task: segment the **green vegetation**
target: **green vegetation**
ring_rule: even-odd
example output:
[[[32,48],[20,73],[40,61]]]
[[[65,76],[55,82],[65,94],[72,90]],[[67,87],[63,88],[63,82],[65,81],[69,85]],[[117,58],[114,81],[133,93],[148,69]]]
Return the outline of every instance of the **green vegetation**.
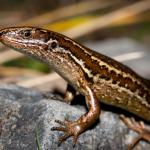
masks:
[[[49,70],[48,66],[44,64],[39,62],[40,61],[31,60],[33,59],[23,58],[19,58],[19,59],[11,61],[8,62],[3,65],[8,66],[16,66],[22,68],[28,68],[33,69],[44,72],[49,72]]]

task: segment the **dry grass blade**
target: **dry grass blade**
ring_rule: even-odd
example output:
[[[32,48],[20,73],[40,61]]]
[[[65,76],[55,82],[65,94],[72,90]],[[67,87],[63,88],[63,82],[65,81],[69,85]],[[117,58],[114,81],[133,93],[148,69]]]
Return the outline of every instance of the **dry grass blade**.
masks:
[[[118,10],[116,10],[105,15],[101,16],[98,18],[92,20],[83,24],[73,28],[64,32],[63,33],[68,36],[73,38],[77,38],[82,36],[86,34],[97,30],[103,28],[117,24],[117,23],[123,21],[121,20],[126,20],[130,18],[130,19],[135,17],[141,13],[146,11],[150,9],[150,1],[148,0],[144,0],[125,7]]]
[[[3,76],[6,77],[15,77],[19,76],[24,77],[36,77],[44,75],[44,73],[37,71],[29,69],[23,69],[25,68],[21,69],[23,68],[9,67],[4,67],[0,66],[0,76],[3,77]]]
[[[21,23],[22,24],[18,24],[19,26],[22,25],[37,25],[37,22],[39,26],[40,25],[52,22],[57,20],[62,19],[66,17],[72,17],[72,16],[81,14],[93,11],[99,9],[105,8],[113,4],[116,4],[116,2],[111,2],[107,1],[105,2],[101,0],[97,1],[98,0],[93,0],[95,1],[82,2],[61,8],[58,9],[51,12],[49,12],[40,16],[33,18]],[[22,57],[24,57],[23,55],[17,52],[14,51],[10,51],[9,49],[5,51],[0,53],[0,64]],[[78,11],[75,10],[79,9],[78,10]]]
[[[24,87],[32,87],[37,85],[44,84],[48,82],[50,82],[54,80],[59,78],[59,74],[58,76],[56,73],[52,73],[47,75],[42,76],[32,79],[26,80],[18,83],[16,84]]]
[[[13,60],[24,56],[20,53],[15,51],[10,50],[12,51],[10,51],[9,49],[1,52],[0,53],[0,64],[4,63],[8,61]]]
[[[36,71],[28,69],[25,69],[13,67],[4,67],[0,66],[0,83],[13,83],[13,84],[21,81],[25,79],[27,79],[36,78],[44,75],[45,74],[37,71]]]
[[[66,83],[59,75],[55,73],[50,73],[52,74],[45,75],[38,77],[30,79],[29,79],[22,81],[18,82],[17,85],[28,88],[35,88],[41,91],[55,91],[53,90],[58,89],[58,91],[64,92],[66,87],[64,86]]]
[[[90,32],[94,31],[98,29],[103,28],[117,24],[123,21],[124,20],[129,20],[129,18],[135,19],[135,15],[136,15],[142,12],[148,10],[146,9],[150,9],[150,1],[141,1],[126,7],[115,11],[100,17],[95,19],[93,19],[88,22],[87,22],[63,32],[64,34],[69,36],[73,38],[77,38],[82,36]],[[11,60],[18,58],[23,56],[19,53],[13,52],[15,51],[9,51],[9,50],[0,54],[0,64],[1,64],[10,60]],[[74,5],[72,6],[67,6],[73,8],[74,7],[76,8],[78,6],[74,6]],[[87,5],[83,6],[86,8],[89,4],[85,3]],[[58,11],[57,9],[55,13]],[[50,12],[51,16],[54,12],[51,14]],[[81,9],[83,7],[82,5]],[[83,5],[82,2],[81,4]],[[33,21],[34,23],[34,18]],[[35,20],[37,21],[36,18]],[[84,9],[86,10],[88,9]],[[62,12],[61,14],[63,14]],[[59,16],[58,14],[57,16]]]
[[[71,17],[87,13],[89,13],[96,10],[108,7],[108,6],[113,5],[119,2],[117,1],[112,1],[114,2],[99,0],[92,0],[94,1],[89,1],[76,3],[72,5],[67,6],[60,8],[57,9],[46,13],[42,15],[32,18],[19,24],[20,25],[36,25],[40,26],[48,24],[55,21],[63,19],[69,17]]]

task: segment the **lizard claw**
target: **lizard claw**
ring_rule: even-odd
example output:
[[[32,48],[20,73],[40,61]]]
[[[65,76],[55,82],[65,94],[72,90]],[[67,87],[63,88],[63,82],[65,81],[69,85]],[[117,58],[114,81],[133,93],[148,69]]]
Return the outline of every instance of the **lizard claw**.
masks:
[[[72,136],[73,136],[73,146],[75,146],[77,141],[78,137],[82,131],[81,125],[75,121],[75,122],[70,121],[66,119],[65,120],[64,122],[63,122],[59,120],[56,120],[54,121],[62,126],[56,127],[52,127],[51,130],[54,131],[60,131],[64,132],[64,135],[60,137],[59,137],[58,141],[59,139],[60,144],[66,140],[68,138]]]

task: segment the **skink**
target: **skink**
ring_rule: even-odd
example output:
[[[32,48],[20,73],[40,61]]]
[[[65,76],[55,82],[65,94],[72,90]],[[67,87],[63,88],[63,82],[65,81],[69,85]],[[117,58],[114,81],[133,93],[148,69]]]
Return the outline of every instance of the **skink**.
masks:
[[[75,144],[79,135],[92,125],[99,118],[101,110],[100,105],[100,101],[104,103],[122,108],[150,122],[150,82],[149,82],[141,77],[129,68],[118,62],[108,57],[94,51],[84,46],[61,34],[51,31],[39,28],[31,27],[11,27],[11,28],[0,29],[0,41],[6,45],[28,56],[38,59],[47,64],[52,68],[59,74],[67,81],[69,85],[66,92],[66,96],[65,100],[69,103],[71,102],[74,96],[74,92],[71,91],[69,87],[73,87],[76,91],[85,96],[87,106],[89,110],[86,114],[82,115],[78,120],[74,121],[65,120],[64,122],[57,120],[56,122],[63,126],[57,127],[53,127],[53,130],[63,131],[65,133],[64,136],[60,137],[59,140],[62,141],[66,140],[68,137],[73,136],[73,143]]]

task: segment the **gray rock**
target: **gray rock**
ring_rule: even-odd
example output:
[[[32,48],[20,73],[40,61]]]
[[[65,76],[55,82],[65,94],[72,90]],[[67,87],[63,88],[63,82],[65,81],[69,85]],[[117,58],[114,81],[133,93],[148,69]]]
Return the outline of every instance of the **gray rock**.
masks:
[[[64,143],[58,146],[58,138],[62,133],[55,131],[51,131],[51,127],[58,125],[53,121],[56,119],[62,120],[69,115],[70,120],[75,120],[85,112],[85,108],[76,106],[76,105],[71,106],[62,102],[58,101],[52,99],[44,98],[42,94],[36,91],[15,86],[16,85],[0,85],[0,147],[1,150],[35,150],[40,149],[39,146],[43,150],[56,150],[54,149],[63,150],[68,150],[72,149],[77,150],[95,150],[99,149],[108,150],[125,150],[133,137],[137,136],[137,134],[126,127],[119,118],[119,115],[111,112],[107,110],[103,111],[100,117],[100,121],[98,122],[92,127],[81,135],[80,136],[76,145],[73,149],[72,145],[72,139],[70,138]],[[141,142],[137,145],[143,149],[150,149],[150,144],[145,142]]]

